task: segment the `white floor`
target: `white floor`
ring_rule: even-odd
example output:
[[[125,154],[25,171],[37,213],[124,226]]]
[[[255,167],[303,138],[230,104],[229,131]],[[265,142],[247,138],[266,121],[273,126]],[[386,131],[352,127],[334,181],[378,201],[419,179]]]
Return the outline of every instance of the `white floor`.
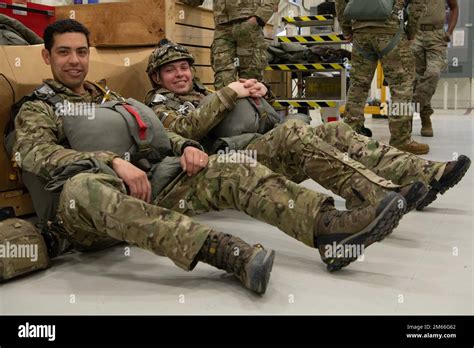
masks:
[[[473,314],[473,183],[474,169],[472,168],[461,184],[449,191],[424,212],[413,212],[405,216],[392,236],[366,250],[364,261],[355,263],[335,274],[328,273],[315,250],[309,248],[290,238],[275,228],[233,211],[207,214],[196,219],[219,230],[239,235],[249,242],[259,242],[277,252],[271,280],[266,294],[262,297],[250,293],[240,286],[232,277],[201,263],[193,272],[183,272],[168,260],[133,247],[130,256],[125,256],[124,246],[93,254],[72,253],[56,260],[50,269],[5,284],[0,286],[0,313],[7,314],[283,314]],[[432,151],[426,158],[440,160],[450,160],[455,152],[473,157],[473,117],[454,112],[440,112],[434,117],[435,137],[427,140],[419,137],[419,121],[415,121],[414,139],[429,142]],[[388,141],[388,121],[367,119],[367,125],[374,130],[375,137],[383,141]],[[322,190],[318,185],[308,181],[304,185],[316,190]],[[343,208],[343,201],[337,197],[337,205]]]

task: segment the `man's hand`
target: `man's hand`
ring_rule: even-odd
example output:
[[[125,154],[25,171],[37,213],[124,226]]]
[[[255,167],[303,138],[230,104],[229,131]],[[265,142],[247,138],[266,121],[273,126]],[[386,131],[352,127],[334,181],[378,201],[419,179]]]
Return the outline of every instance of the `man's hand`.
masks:
[[[448,32],[450,31],[446,32],[445,37],[446,35],[446,40],[448,43],[452,41],[453,32]]]
[[[188,146],[184,150],[180,160],[182,168],[190,177],[196,175],[200,171],[207,166],[209,160],[208,155],[204,152],[196,148]]]
[[[248,97],[250,96],[250,92],[249,88],[246,88],[244,83],[240,82],[233,82],[229,84],[228,87],[234,90],[238,95],[238,97],[239,99]]]
[[[152,195],[151,186],[146,173],[129,162],[124,160],[120,158],[115,158],[112,162],[113,169],[117,174],[124,182],[128,186],[131,196],[139,199],[149,203]]]
[[[245,88],[249,89],[249,91],[250,97],[255,98],[261,98],[267,95],[268,90],[266,86],[259,82],[255,79],[248,79],[250,80],[243,79],[238,80],[243,83]]]

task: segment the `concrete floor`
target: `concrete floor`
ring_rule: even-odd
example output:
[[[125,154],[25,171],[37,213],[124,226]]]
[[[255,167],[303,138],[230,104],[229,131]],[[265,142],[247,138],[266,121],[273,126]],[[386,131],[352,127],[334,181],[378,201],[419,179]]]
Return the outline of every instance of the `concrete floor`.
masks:
[[[125,256],[124,246],[92,254],[71,253],[56,260],[51,268],[0,286],[0,314],[291,314],[473,314],[473,168],[459,185],[452,189],[423,212],[413,212],[405,216],[398,227],[390,237],[366,250],[364,261],[355,263],[335,274],[328,274],[317,252],[288,237],[275,228],[233,211],[206,214],[196,219],[221,231],[235,234],[250,242],[261,242],[265,247],[275,249],[277,253],[270,283],[266,294],[261,297],[246,291],[232,277],[201,263],[193,272],[180,271],[170,260],[133,247],[130,256]],[[454,112],[437,112],[434,118],[435,138],[422,139],[430,144],[431,151],[427,159],[450,160],[455,152],[473,157],[473,117]],[[388,142],[388,128],[386,120],[368,119],[367,123],[379,140]],[[328,192],[308,180],[304,185],[315,190]],[[419,140],[419,121],[414,121],[414,139]],[[336,198],[337,207],[344,208],[342,199]]]

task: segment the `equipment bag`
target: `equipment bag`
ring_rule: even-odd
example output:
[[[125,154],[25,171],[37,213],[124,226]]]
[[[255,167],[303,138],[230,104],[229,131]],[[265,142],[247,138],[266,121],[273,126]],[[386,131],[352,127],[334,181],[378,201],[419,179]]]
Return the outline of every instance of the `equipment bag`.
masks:
[[[50,263],[46,245],[42,236],[32,224],[27,221],[16,218],[9,218],[0,222],[0,281],[8,280],[34,271],[44,269],[48,267]]]
[[[394,6],[394,0],[349,0],[346,7],[343,15],[345,19],[351,20],[364,21],[384,21],[388,19],[392,14]]]

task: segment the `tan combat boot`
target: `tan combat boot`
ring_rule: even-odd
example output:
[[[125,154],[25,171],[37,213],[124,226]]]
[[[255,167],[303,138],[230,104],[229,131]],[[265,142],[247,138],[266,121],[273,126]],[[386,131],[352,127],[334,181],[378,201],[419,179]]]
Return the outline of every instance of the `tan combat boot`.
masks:
[[[406,209],[406,201],[399,193],[391,192],[376,206],[370,206],[349,211],[342,211],[336,210],[334,206],[329,204],[322,207],[315,221],[315,245],[319,250],[322,260],[327,266],[327,268],[330,272],[338,270],[348,265],[359,258],[363,253],[364,249],[375,242],[383,240],[387,236],[395,229],[399,221],[404,214]]]
[[[430,116],[424,116],[420,116],[421,118],[422,127],[421,130],[421,135],[425,137],[433,137],[433,131]]]
[[[430,149],[428,144],[420,143],[417,142],[413,140],[409,140],[406,144],[400,145],[395,147],[402,151],[409,152],[416,155],[421,155],[428,154]]]
[[[264,294],[268,284],[273,264],[275,253],[273,250],[266,250],[259,244],[251,246],[239,238],[231,235],[218,232],[211,232],[197,256],[197,261],[201,261],[233,274],[238,278],[245,287],[259,294]]]

